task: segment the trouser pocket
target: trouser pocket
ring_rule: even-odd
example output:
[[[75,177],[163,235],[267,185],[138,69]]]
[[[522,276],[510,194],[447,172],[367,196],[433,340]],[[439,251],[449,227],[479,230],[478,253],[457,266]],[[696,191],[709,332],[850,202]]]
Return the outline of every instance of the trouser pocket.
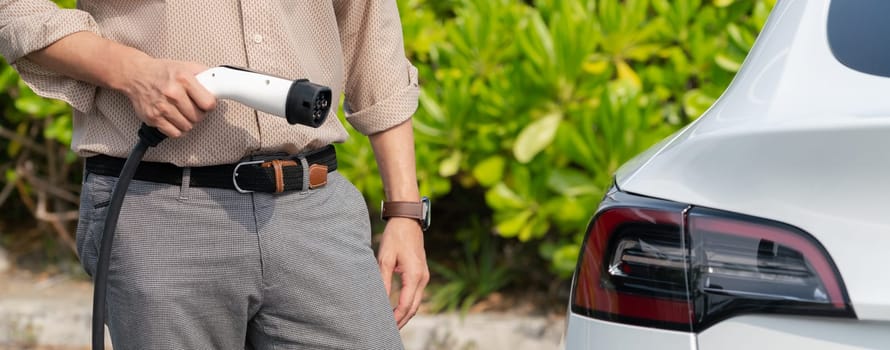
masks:
[[[81,192],[78,224],[76,231],[76,241],[77,251],[81,264],[88,275],[93,276],[95,271],[99,253],[100,244],[106,212],[116,178],[94,174],[86,173]]]

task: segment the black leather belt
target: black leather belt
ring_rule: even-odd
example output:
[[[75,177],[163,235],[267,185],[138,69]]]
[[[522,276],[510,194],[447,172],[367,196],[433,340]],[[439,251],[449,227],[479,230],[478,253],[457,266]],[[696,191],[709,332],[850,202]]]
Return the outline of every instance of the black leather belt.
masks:
[[[265,192],[276,193],[303,190],[304,172],[299,156],[266,155],[253,157],[253,159],[239,163],[198,167],[190,167],[189,186],[231,189],[246,193],[251,192]],[[334,146],[330,145],[319,150],[305,155],[309,168],[309,189],[326,185],[328,173],[337,169],[336,152]],[[182,185],[183,168],[169,163],[141,162],[133,179],[138,180],[176,185]],[[86,158],[86,171],[95,174],[118,177],[126,159],[102,155]]]

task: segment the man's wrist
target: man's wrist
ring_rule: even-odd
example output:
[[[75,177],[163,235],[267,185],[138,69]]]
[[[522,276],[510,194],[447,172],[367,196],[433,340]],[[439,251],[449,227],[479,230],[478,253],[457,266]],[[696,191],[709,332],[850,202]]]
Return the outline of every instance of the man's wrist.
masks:
[[[422,228],[420,221],[415,219],[404,217],[392,217],[387,220],[387,224],[391,223],[399,225],[404,225],[415,226],[420,229],[421,228]]]
[[[386,201],[393,202],[418,202],[422,199],[417,188],[400,191],[386,191],[385,195]]]
[[[136,49],[114,43],[108,44],[112,50],[116,52],[115,69],[109,71],[102,79],[102,83],[112,90],[118,91],[127,95],[131,95],[134,89],[132,85],[135,79],[134,75],[142,74],[136,71],[142,68],[152,58],[143,52]]]

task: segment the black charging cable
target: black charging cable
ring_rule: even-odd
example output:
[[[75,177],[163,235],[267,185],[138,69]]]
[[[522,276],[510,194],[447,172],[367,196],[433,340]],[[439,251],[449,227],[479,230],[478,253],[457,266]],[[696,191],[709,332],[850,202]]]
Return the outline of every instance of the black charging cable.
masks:
[[[105,310],[107,290],[107,282],[114,235],[123,201],[130,183],[134,176],[139,164],[148,148],[156,146],[167,137],[156,128],[143,124],[138,131],[139,140],[132,150],[127,158],[112,192],[106,215],[95,276],[92,318],[92,348],[96,350],[105,348]]]

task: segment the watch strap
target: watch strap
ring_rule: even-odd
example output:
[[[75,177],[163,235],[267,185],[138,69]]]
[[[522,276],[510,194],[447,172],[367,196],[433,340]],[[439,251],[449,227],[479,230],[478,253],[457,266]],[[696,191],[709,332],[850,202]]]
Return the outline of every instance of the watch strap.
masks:
[[[390,201],[382,203],[381,218],[386,219],[393,217],[404,217],[419,220],[423,220],[423,202]]]

